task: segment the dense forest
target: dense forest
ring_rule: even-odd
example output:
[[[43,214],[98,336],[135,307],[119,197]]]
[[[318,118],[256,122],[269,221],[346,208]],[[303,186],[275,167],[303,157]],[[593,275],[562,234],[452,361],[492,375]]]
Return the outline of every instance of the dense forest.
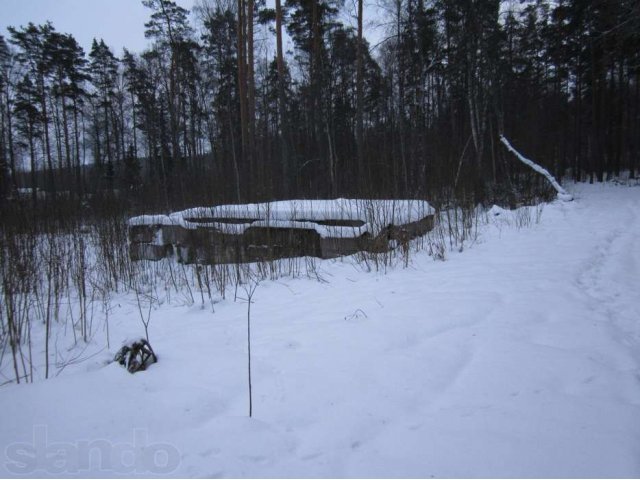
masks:
[[[150,12],[145,32],[150,47],[142,52],[113,52],[102,38],[95,41],[86,53],[71,34],[61,33],[51,23],[11,27],[0,40],[0,201],[6,206],[19,199],[36,205],[55,197],[83,206],[91,199],[111,197],[124,201],[131,212],[210,203],[346,196],[433,198],[451,192],[480,201],[512,198],[525,171],[498,142],[499,133],[507,136],[516,147],[561,178],[601,181],[622,171],[638,172],[640,151],[640,4],[635,0],[538,0],[511,2],[496,0],[384,0],[385,18],[374,19],[387,27],[383,40],[371,46],[363,35],[363,0],[354,5],[356,29],[343,23],[345,6],[340,0],[276,0],[273,10],[259,0],[201,0],[191,13],[169,0],[142,0]],[[283,35],[292,39],[293,51],[283,51]]]
[[[170,255],[157,261],[132,259],[126,218],[141,213],[159,213],[199,205],[257,202],[293,198],[398,198],[427,200],[435,209],[433,230],[413,241],[381,237],[386,247],[352,255],[355,269],[386,271],[389,266],[410,264],[410,253],[421,250],[439,261],[473,243],[492,203],[512,207],[537,204],[516,210],[515,227],[538,223],[549,188],[544,178],[522,164],[499,140],[503,134],[517,149],[562,180],[603,181],[620,174],[638,175],[640,147],[640,3],[636,0],[530,0],[381,0],[385,17],[365,19],[363,0],[347,5],[338,0],[276,0],[273,10],[261,0],[199,0],[191,13],[170,0],[142,0],[150,13],[144,30],[150,46],[143,52],[113,52],[105,39],[95,39],[87,53],[71,34],[58,32],[51,23],[10,27],[0,42],[0,385],[51,377],[82,357],[85,347],[99,336],[111,349],[109,318],[120,301],[115,295],[128,294],[147,335],[151,314],[164,303],[179,302],[209,307],[248,288],[265,279],[304,275],[321,280],[315,257],[270,258],[254,263],[181,262],[173,249],[151,245]],[[373,20],[384,26],[386,34],[372,45],[365,38],[364,27]],[[388,225],[387,215],[376,211],[379,223]]]

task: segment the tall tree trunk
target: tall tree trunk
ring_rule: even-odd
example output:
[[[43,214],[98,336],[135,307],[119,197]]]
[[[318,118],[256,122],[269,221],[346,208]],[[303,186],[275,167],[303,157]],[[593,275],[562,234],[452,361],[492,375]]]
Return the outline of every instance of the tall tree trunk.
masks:
[[[592,172],[596,172],[599,183],[604,180],[604,169],[605,171],[604,160],[605,154],[602,141],[602,112],[601,91],[601,56],[593,40],[590,45],[591,53],[591,93],[592,125],[590,135],[592,145],[591,154],[591,162]]]
[[[0,204],[7,194],[8,181],[7,177],[8,173],[8,157],[7,152],[8,150],[6,145],[8,134],[7,136],[6,118],[5,120],[2,92],[0,92]]]
[[[310,77],[312,85],[312,113],[314,133],[316,139],[321,135],[322,129],[323,114],[321,110],[322,106],[322,100],[320,97],[321,66],[320,64],[321,44],[318,5],[319,0],[312,0],[312,59],[310,65],[311,69],[311,73]]]
[[[280,132],[281,152],[282,174],[282,180],[283,196],[288,197],[290,188],[289,179],[290,158],[289,160],[289,138],[288,117],[286,109],[285,84],[285,74],[282,39],[282,15],[281,0],[275,0],[276,12],[276,36],[278,83],[278,97],[280,116]]]
[[[131,103],[132,125],[132,131],[131,133],[133,138],[134,156],[137,160],[138,156],[137,133],[137,124],[136,109],[135,100],[133,92],[131,92]]]
[[[76,191],[80,199],[82,199],[84,190],[83,186],[81,169],[80,150],[79,128],[78,121],[78,110],[77,99],[74,95],[73,102],[73,110],[74,132],[75,154],[74,164],[75,168],[75,173]]]
[[[245,55],[246,45],[244,36],[245,28],[245,0],[238,0],[237,5],[237,37],[238,87],[240,107],[241,146],[240,151],[240,163],[244,163],[248,134],[247,120],[246,75],[246,68]]]
[[[55,138],[56,162],[55,166],[57,172],[62,168],[63,164],[63,146],[62,135],[60,106],[58,102],[54,101],[53,95],[50,98],[50,110],[52,113],[54,140]]]
[[[248,140],[247,150],[253,183],[259,179],[255,177],[255,129],[255,94],[254,51],[254,0],[247,0],[246,20],[247,70],[247,110],[248,124],[247,126]]]
[[[119,138],[120,148],[119,159],[122,160],[127,157],[127,148],[125,140],[125,111],[124,107],[125,99],[124,92],[119,97],[119,117],[118,121],[119,129]]]
[[[45,83],[44,76],[40,75],[39,81],[40,89],[40,100],[42,112],[42,121],[44,129],[44,142],[48,173],[48,187],[51,192],[55,192],[55,184],[53,163],[52,159],[49,135],[49,121],[47,108]]]
[[[62,99],[62,109],[63,131],[64,138],[65,156],[65,163],[67,170],[67,175],[72,175],[71,154],[70,137],[68,121],[66,107],[65,97],[63,95]]]
[[[363,127],[363,73],[363,0],[358,0],[357,29],[357,38],[356,93],[356,138],[357,146],[358,168],[359,181],[363,182],[365,174],[364,162]]]
[[[407,159],[405,141],[405,123],[404,119],[405,111],[405,88],[404,75],[405,71],[404,54],[398,50],[397,76],[398,84],[398,131],[400,151],[400,156],[402,173],[400,175],[404,190],[402,193],[403,196],[408,194],[408,176]],[[402,3],[402,0],[396,0],[396,35],[399,40],[401,37]],[[397,181],[394,181],[394,193],[397,194]]]
[[[12,185],[14,189],[17,189],[17,181],[15,159],[15,154],[13,142],[13,130],[12,113],[11,106],[9,100],[9,86],[7,83],[6,90],[6,109],[7,127],[8,133],[7,138],[7,142],[9,157],[9,163],[11,179]]]
[[[30,163],[31,190],[32,196],[32,202],[34,206],[37,204],[37,173],[36,156],[34,142],[34,128],[33,121],[29,120],[28,127],[28,139],[29,143]]]

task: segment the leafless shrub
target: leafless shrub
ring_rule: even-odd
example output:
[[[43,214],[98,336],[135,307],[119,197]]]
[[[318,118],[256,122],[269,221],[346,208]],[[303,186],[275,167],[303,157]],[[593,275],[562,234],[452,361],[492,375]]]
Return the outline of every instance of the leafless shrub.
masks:
[[[89,341],[102,335],[107,349],[112,343],[109,323],[113,308],[114,293],[128,293],[135,298],[143,330],[148,339],[153,310],[166,303],[209,305],[214,314],[216,302],[230,298],[239,299],[247,285],[269,279],[306,277],[324,281],[321,260],[312,256],[273,258],[269,255],[251,263],[243,263],[239,257],[235,263],[180,263],[175,256],[156,261],[131,261],[128,251],[125,209],[107,203],[99,210],[70,214],[60,211],[35,212],[25,206],[3,216],[0,232],[0,373],[0,382],[29,382],[54,375],[53,366],[59,371],[92,355],[85,353]],[[380,244],[358,252],[344,260],[365,271],[386,271],[393,268],[410,266],[414,253],[425,252],[436,260],[444,260],[450,250],[461,250],[477,241],[479,228],[486,219],[483,209],[463,194],[444,192],[432,201],[436,208],[433,228],[425,235],[414,238],[398,235],[380,238]],[[378,230],[383,231],[392,221],[375,203],[363,200],[361,206],[373,220]],[[516,215],[517,228],[540,221],[542,207],[533,207]]]

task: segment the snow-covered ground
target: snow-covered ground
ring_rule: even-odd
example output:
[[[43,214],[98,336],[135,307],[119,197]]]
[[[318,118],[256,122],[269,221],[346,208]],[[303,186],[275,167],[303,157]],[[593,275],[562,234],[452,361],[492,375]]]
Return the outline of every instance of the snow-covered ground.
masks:
[[[508,211],[492,217],[471,249],[447,254],[446,262],[435,261],[424,253],[413,255],[408,269],[398,266],[385,274],[365,272],[348,259],[319,262],[322,280],[284,279],[259,284],[252,304],[253,418],[248,418],[246,330],[247,303],[228,299],[215,305],[215,313],[197,306],[167,305],[152,312],[149,338],[161,361],[145,372],[132,375],[116,364],[103,365],[107,352],[65,370],[59,377],[35,384],[6,386],[0,389],[0,475],[73,476],[164,475],[194,477],[640,477],[640,187],[602,185],[569,187],[577,200],[546,205],[538,224],[534,213],[529,227],[517,229],[518,215]],[[111,337],[122,339],[143,333],[135,298],[119,297],[111,314]]]

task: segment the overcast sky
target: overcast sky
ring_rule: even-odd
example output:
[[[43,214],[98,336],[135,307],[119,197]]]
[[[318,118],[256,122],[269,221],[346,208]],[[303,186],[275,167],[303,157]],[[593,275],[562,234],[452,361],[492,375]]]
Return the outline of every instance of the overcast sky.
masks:
[[[57,31],[72,34],[88,53],[93,38],[103,38],[116,54],[120,56],[123,46],[134,52],[142,51],[148,43],[144,36],[144,23],[148,22],[150,10],[143,6],[140,0],[0,0],[0,34],[8,37],[7,26],[21,26],[31,22],[41,24],[48,20],[52,22]],[[195,0],[174,0],[180,5],[188,9],[193,7]]]
[[[134,52],[141,52],[149,44],[144,35],[144,24],[149,20],[150,10],[143,6],[141,0],[0,0],[0,34],[8,37],[7,26],[21,27],[29,23],[42,24],[48,20],[52,22],[57,31],[64,33],[71,33],[88,54],[93,38],[104,39],[105,43],[110,46],[116,55],[120,56],[124,47]],[[378,10],[374,5],[377,0],[367,0],[365,4],[365,34],[373,47],[382,36],[381,30],[373,27],[371,19],[379,15]],[[355,26],[355,0],[345,0],[346,12],[341,16],[345,24]],[[174,0],[184,8],[191,10],[197,0]],[[284,48],[292,48],[289,41]],[[267,4],[273,4],[274,0],[267,0]]]

